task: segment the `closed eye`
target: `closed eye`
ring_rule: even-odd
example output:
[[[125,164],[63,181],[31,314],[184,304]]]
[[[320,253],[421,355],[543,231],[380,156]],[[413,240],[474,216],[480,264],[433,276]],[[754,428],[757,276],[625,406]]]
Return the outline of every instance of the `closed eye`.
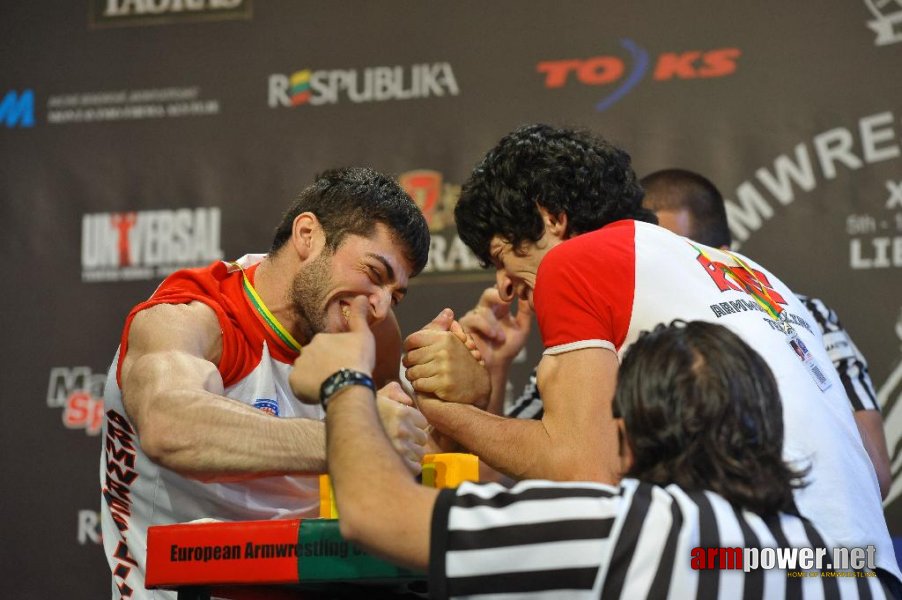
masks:
[[[379,285],[383,285],[385,277],[382,271],[378,268],[372,265],[367,264],[367,268],[368,274],[370,278],[375,284]]]

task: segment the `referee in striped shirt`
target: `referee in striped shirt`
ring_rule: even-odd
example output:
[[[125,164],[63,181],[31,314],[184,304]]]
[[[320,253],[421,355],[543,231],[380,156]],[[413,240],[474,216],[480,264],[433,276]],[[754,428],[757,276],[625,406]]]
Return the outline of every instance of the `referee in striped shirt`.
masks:
[[[368,378],[375,361],[374,341],[365,321],[369,306],[364,298],[354,299],[349,316],[349,332],[317,335],[298,358],[290,379],[295,394],[308,401],[321,400],[326,407],[327,455],[344,537],[396,563],[429,571],[430,597],[523,598],[900,598],[900,582],[886,572],[838,570],[824,564],[822,571],[726,568],[720,562],[693,564],[693,554],[708,548],[832,548],[810,521],[793,514],[792,489],[803,484],[804,471],[783,461],[782,409],[775,379],[761,357],[727,328],[703,322],[662,326],[640,338],[623,357],[614,404],[624,478],[619,486],[573,482],[523,481],[510,490],[496,484],[465,484],[454,490],[434,490],[414,483],[383,432],[374,403],[374,389]]]

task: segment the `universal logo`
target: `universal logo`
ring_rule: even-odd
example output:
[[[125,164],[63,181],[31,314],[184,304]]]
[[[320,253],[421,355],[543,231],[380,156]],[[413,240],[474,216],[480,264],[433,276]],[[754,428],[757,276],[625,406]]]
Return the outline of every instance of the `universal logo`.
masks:
[[[94,27],[103,27],[153,25],[205,20],[251,19],[252,15],[252,0],[90,0],[89,9],[89,26]]]
[[[223,254],[220,244],[220,209],[216,206],[203,208],[87,214],[82,216],[82,281],[89,282],[140,280],[162,278],[179,269],[201,266],[222,258]]]

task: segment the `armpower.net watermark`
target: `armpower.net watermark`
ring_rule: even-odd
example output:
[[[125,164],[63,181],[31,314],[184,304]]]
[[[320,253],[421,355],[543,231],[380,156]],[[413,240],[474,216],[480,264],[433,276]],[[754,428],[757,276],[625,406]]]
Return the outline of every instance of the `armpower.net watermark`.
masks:
[[[777,569],[787,571],[787,576],[860,577],[876,577],[875,546],[870,545],[866,547],[838,547],[831,549],[816,547],[786,548],[696,547],[691,550],[690,565],[693,570],[742,570],[746,572]]]

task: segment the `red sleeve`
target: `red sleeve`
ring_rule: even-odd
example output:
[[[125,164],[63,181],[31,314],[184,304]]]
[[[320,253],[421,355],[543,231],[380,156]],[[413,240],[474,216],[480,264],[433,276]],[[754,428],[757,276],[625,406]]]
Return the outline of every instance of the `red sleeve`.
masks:
[[[547,355],[584,348],[597,347],[618,350],[626,338],[631,317],[635,285],[635,227],[633,221],[619,221],[594,232],[578,236],[559,245],[546,254],[539,267],[534,295],[534,305]]]
[[[117,367],[117,383],[121,386],[121,367],[128,348],[128,338],[131,325],[135,316],[143,310],[159,304],[185,304],[195,301],[203,302],[215,312],[221,328],[223,346],[218,368],[225,381],[233,379],[232,368],[243,362],[238,356],[242,347],[235,337],[235,323],[221,304],[230,300],[219,293],[215,281],[208,273],[213,270],[209,267],[205,269],[189,269],[175,272],[165,280],[148,300],[135,306],[127,316],[120,343],[120,349]]]

